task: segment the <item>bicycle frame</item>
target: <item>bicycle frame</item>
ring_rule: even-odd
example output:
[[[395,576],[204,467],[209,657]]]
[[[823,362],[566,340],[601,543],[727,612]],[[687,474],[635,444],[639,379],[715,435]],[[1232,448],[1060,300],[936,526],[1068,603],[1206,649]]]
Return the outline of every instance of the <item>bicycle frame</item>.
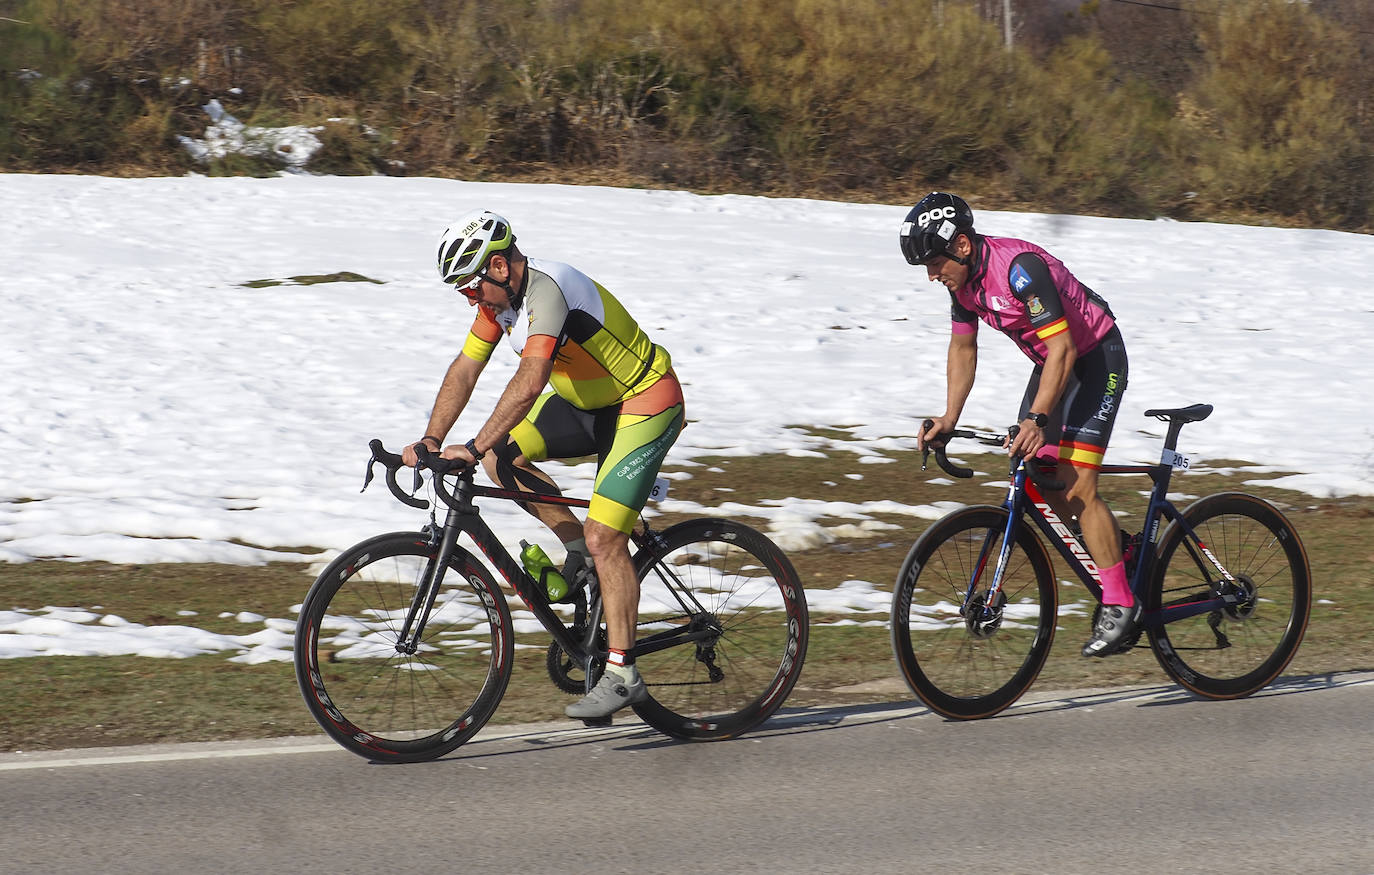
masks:
[[[589,668],[594,660],[604,660],[608,652],[595,646],[603,611],[599,591],[589,591],[586,616],[579,611],[572,626],[567,625],[537,590],[539,584],[507,550],[480,514],[473,500],[484,497],[585,509],[591,506],[589,500],[477,485],[472,480],[472,469],[457,473],[456,488],[449,490],[441,473],[435,472],[430,482],[447,509],[443,526],[436,526],[432,510],[429,537],[438,537],[439,551],[428,565],[404,623],[401,641],[408,648],[417,647],[427,617],[440,590],[449,559],[454,554],[459,536],[466,534],[568,656]],[[681,628],[664,630],[635,641],[636,655],[645,655],[675,646],[706,641],[718,635],[720,630],[692,621]],[[705,611],[669,570],[658,565],[654,568],[687,616],[695,618]],[[629,533],[636,547],[641,550],[655,542],[657,534],[644,521],[642,530]],[[585,628],[580,638],[573,633],[579,622]],[[394,486],[394,474],[389,471],[388,486]],[[586,671],[589,687],[594,673]]]
[[[1014,469],[1003,506],[1008,512],[1001,548],[985,604],[994,605],[1001,590],[1006,567],[1022,518],[1028,516],[1098,602],[1102,599],[1099,571],[1081,540],[1058,516],[1031,474],[1024,459],[1018,459]],[[1185,536],[1182,542],[1193,560],[1209,579],[1208,568],[1213,568],[1232,589],[1237,582],[1201,540],[1193,528],[1167,496],[1173,468],[1179,458],[1175,448],[1183,422],[1170,422],[1160,463],[1156,465],[1103,465],[1100,474],[1148,474],[1153,483],[1148,502],[1139,557],[1129,583],[1134,597],[1142,599],[1157,558],[1155,545],[1161,519],[1180,526]],[[1242,598],[1234,591],[1224,592],[1210,598],[1163,606],[1158,610],[1145,611],[1140,619],[1143,627],[1155,627],[1242,602]],[[989,538],[976,564],[965,599],[964,610],[972,603],[978,584],[989,558],[991,543]]]
[[[579,639],[536,591],[538,583],[509,552],[480,514],[473,502],[473,498],[486,497],[585,508],[590,504],[585,500],[561,496],[543,495],[476,485],[468,478],[460,478],[453,493],[445,489],[441,475],[434,474],[435,490],[445,499],[446,511],[444,523],[437,529],[441,542],[431,575],[427,568],[427,580],[423,582],[411,609],[413,614],[424,604],[422,616],[427,614],[441,586],[448,560],[455,550],[459,536],[467,535],[521,600],[570,657],[583,663],[598,655],[594,643],[601,615],[600,594],[589,592],[588,614],[583,636]],[[431,525],[431,539],[437,533]]]

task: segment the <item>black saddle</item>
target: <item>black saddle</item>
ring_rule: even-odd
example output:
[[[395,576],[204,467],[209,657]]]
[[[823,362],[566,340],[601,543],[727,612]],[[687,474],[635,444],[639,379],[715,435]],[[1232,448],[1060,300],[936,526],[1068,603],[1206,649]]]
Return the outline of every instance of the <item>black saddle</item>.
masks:
[[[1145,410],[1144,414],[1164,421],[1188,423],[1204,420],[1213,412],[1213,406],[1209,404],[1194,404],[1189,406],[1180,408],[1156,409]]]

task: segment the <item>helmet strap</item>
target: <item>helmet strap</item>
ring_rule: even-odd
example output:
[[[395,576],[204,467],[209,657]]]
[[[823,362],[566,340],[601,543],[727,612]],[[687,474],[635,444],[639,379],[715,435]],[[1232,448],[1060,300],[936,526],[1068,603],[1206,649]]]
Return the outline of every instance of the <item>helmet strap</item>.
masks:
[[[508,276],[506,282],[492,282],[506,290],[509,306],[514,310],[519,310],[523,300],[529,277],[528,269],[522,272],[521,285],[520,289],[513,288],[510,279],[513,270],[509,256],[505,256],[508,264]]]
[[[503,289],[506,293],[509,305],[514,309],[519,309],[516,305],[518,300],[522,297],[523,291],[518,292],[514,289],[510,280],[512,271],[510,258],[504,253],[500,253],[506,258],[508,268],[506,280],[497,280],[490,274],[490,260],[479,273],[483,279]]]
[[[956,241],[959,236],[963,236],[969,241],[970,247],[970,255],[966,256],[959,256],[953,252],[953,240],[945,254],[946,257],[962,266],[969,266],[977,252],[977,245],[971,232],[961,231],[955,238]]]

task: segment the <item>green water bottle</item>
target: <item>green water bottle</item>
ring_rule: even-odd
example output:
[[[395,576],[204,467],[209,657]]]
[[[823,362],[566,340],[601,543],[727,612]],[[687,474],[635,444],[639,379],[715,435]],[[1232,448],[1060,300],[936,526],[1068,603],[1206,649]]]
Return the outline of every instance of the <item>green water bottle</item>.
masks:
[[[557,602],[568,593],[568,583],[540,546],[520,540],[521,549],[520,557],[525,568],[529,574],[544,585],[550,602]]]

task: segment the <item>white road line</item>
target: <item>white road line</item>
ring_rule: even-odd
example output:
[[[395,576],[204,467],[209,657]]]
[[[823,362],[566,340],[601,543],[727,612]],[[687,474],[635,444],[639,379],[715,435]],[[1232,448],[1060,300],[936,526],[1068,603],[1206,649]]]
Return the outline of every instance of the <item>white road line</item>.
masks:
[[[134,747],[24,753],[0,753],[0,771],[32,770],[330,752],[345,757],[351,756],[334,742],[318,737],[292,737],[266,740],[167,744]],[[849,706],[824,706],[783,710],[766,724],[748,735],[762,739],[772,735],[785,735],[814,723],[835,724],[890,721],[906,717],[932,716],[923,705],[915,702]],[[1191,698],[1190,694],[1169,683],[1131,688],[1090,689],[1037,693],[1033,688],[1022,700],[1003,713],[1005,717],[1030,717],[1046,708],[1089,708],[1117,703],[1127,704],[1172,697]],[[574,721],[495,726],[485,729],[460,750],[487,743],[526,739],[544,743],[583,743],[594,738],[609,739],[620,736],[657,733],[635,719],[604,729],[589,729]],[[1303,678],[1284,678],[1255,694],[1254,698],[1374,685],[1374,672],[1353,671]]]
[[[322,737],[290,737],[280,739],[228,742],[173,743],[130,747],[0,754],[0,772],[9,771],[134,764],[330,752],[345,757],[352,756],[337,744]],[[636,720],[604,729],[588,729],[579,722],[564,722],[497,726],[485,729],[460,750],[487,742],[503,741],[528,736],[575,739],[582,742],[594,736],[605,737],[652,731]]]
[[[149,752],[141,748],[130,748],[133,752],[125,754],[112,754],[103,748],[97,753],[73,751],[64,756],[45,753],[39,754],[7,754],[0,761],[0,771],[5,771],[160,762],[320,752],[340,749],[337,744],[316,742],[307,744],[281,745],[266,747],[254,747],[250,746],[212,749],[180,749],[163,752]]]

